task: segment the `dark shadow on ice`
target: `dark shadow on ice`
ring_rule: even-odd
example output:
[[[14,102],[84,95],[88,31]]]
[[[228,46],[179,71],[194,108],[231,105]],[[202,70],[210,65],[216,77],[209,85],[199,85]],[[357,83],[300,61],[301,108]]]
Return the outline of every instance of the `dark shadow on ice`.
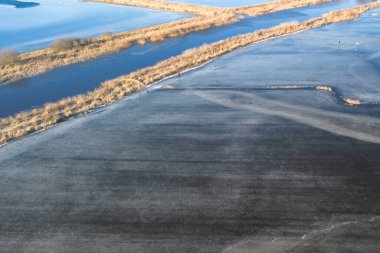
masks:
[[[34,7],[40,5],[39,3],[31,2],[25,2],[14,0],[0,0],[0,5],[10,5],[15,7],[16,8],[27,8]]]

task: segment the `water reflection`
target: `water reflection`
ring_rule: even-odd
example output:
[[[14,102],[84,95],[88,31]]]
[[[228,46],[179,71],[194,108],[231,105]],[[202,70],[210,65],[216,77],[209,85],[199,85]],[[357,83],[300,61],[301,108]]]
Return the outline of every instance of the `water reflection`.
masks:
[[[16,8],[27,8],[34,7],[39,5],[39,3],[31,2],[25,2],[14,0],[0,0],[0,5],[10,5],[15,7]]]

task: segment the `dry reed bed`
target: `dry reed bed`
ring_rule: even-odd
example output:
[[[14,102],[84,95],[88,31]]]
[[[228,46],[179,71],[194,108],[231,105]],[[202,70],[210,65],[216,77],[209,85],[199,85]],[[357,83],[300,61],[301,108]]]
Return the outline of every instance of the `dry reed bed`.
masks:
[[[13,117],[4,118],[0,120],[0,144],[3,144],[15,138],[18,138],[33,132],[52,126],[61,121],[80,114],[84,113],[89,110],[118,101],[131,93],[139,90],[154,82],[184,70],[198,66],[210,60],[244,46],[278,36],[289,34],[333,23],[342,22],[352,20],[358,17],[364,12],[368,10],[380,7],[380,3],[373,3],[345,10],[332,12],[321,17],[312,19],[302,23],[293,22],[284,24],[264,30],[243,35],[237,36],[198,48],[186,51],[180,55],[161,62],[151,67],[145,68],[127,75],[103,83],[101,87],[93,91],[86,94],[60,100],[59,102],[46,104],[44,107],[20,113]]]
[[[99,57],[103,55],[115,53],[137,44],[142,44],[150,42],[159,42],[168,38],[172,38],[182,36],[192,32],[205,30],[211,28],[233,23],[239,20],[234,16],[242,10],[246,10],[253,15],[260,15],[281,10],[327,2],[333,0],[281,0],[253,7],[231,8],[220,8],[197,6],[185,4],[171,3],[165,1],[155,0],[90,0],[92,1],[126,5],[170,11],[193,13],[200,16],[172,22],[164,24],[122,33],[112,35],[110,34],[94,38],[83,40],[82,46],[57,51],[52,48],[47,48],[26,53],[19,54],[15,60],[0,64],[0,85],[4,83],[33,75],[40,74],[55,68],[89,60]]]
[[[348,105],[353,106],[357,106],[362,104],[362,103],[359,99],[343,98],[343,101]]]
[[[211,15],[223,13],[240,14],[246,15],[255,16],[271,13],[283,10],[314,5],[322,3],[331,2],[334,0],[279,0],[263,4],[246,6],[234,8],[213,7],[193,5],[181,3],[170,2],[170,0],[166,1],[162,0],[97,0],[84,0],[87,1],[98,2],[115,4],[139,7],[145,8],[156,9],[165,11],[189,13],[199,15]]]
[[[262,15],[266,14],[280,11],[294,8],[307,7],[305,6],[315,5],[323,3],[331,2],[334,0],[280,0],[276,0],[278,1],[271,2],[264,4],[234,8],[232,11],[237,14],[241,14],[245,15],[254,16]]]
[[[188,13],[203,16],[214,15],[223,12],[228,9],[216,7],[211,7],[194,5],[183,3],[178,3],[166,1],[158,0],[84,0],[82,1],[92,2],[109,3],[111,4],[124,5],[152,9],[172,12],[183,13]]]

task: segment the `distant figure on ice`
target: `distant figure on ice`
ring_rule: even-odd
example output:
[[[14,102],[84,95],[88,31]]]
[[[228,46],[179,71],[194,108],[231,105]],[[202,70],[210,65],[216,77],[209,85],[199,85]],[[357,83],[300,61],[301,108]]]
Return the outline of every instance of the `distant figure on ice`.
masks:
[[[358,50],[360,43],[358,42],[356,42],[356,52]]]

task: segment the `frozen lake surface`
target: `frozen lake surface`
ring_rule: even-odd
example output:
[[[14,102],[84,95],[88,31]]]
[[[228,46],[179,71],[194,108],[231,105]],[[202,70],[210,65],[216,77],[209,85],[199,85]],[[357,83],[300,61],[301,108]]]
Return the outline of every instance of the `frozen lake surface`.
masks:
[[[0,3],[0,49],[11,48],[20,51],[26,51],[35,49],[45,47],[58,38],[67,37],[85,37],[94,36],[109,32],[121,32],[163,23],[183,18],[189,15],[175,13],[171,13],[139,8],[100,3],[82,2],[78,0],[35,0],[38,5],[28,8],[17,8],[13,5],[8,5],[13,3],[17,5],[23,4],[11,1]]]

